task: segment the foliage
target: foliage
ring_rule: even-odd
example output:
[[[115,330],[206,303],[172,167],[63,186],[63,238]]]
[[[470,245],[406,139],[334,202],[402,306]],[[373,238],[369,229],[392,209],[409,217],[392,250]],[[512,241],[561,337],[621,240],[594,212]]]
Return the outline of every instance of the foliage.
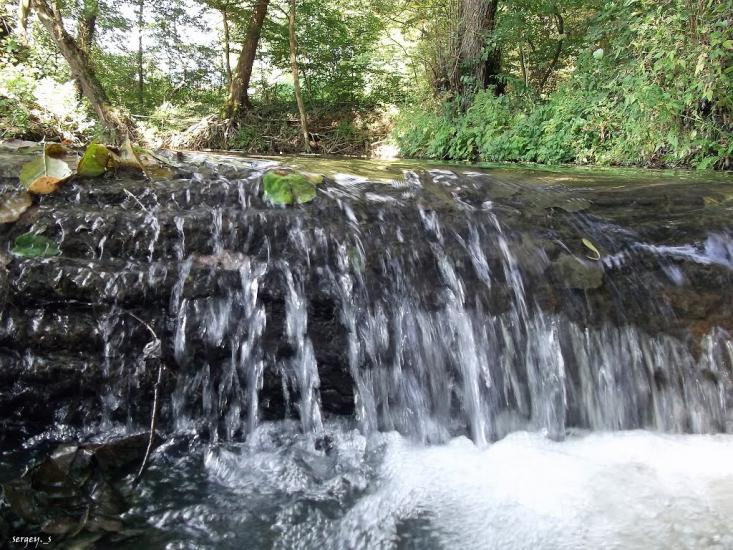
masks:
[[[353,1],[333,0],[326,2],[319,0],[302,0],[298,5],[298,40],[300,55],[299,65],[303,73],[304,94],[309,104],[350,105],[379,104],[394,98],[401,86],[395,86],[395,75],[386,71],[378,50],[379,40],[385,23],[369,7],[369,2],[362,0]],[[276,19],[272,19],[265,30],[266,51],[265,57],[275,67],[284,71],[289,68],[289,47],[287,37],[287,22],[282,14]]]
[[[730,2],[653,2],[649,0],[608,1],[592,21],[571,75],[544,99],[533,94],[526,87],[513,85],[507,94],[497,98],[491,89],[478,94],[467,109],[458,108],[460,101],[423,104],[402,113],[393,134],[404,155],[446,159],[564,163],[633,164],[651,166],[671,166],[690,165],[702,168],[727,165],[733,155],[733,93],[733,36],[730,23]]]
[[[373,143],[384,139],[392,122],[385,114],[400,109],[391,134],[405,156],[441,159],[662,166],[729,167],[733,156],[733,0],[499,0],[494,22],[480,38],[483,48],[471,64],[494,64],[488,84],[465,82],[463,53],[459,52],[467,7],[480,5],[478,0],[301,0],[297,8],[300,78],[313,141],[324,154],[366,154]],[[88,59],[113,106],[130,112],[149,140],[165,142],[201,119],[221,119],[229,92],[226,51],[230,70],[236,63],[250,20],[254,1],[198,0],[147,2],[143,0],[70,0],[57,3],[71,34],[76,34],[91,11],[98,10]],[[28,44],[13,32],[12,14],[0,12],[0,95],[0,138],[21,137],[88,141],[98,129],[50,35],[31,19]],[[302,148],[290,69],[286,0],[271,0],[259,45],[249,92],[253,107],[231,126],[223,124],[218,145],[253,153],[297,152]],[[225,43],[223,16],[227,22],[229,42]]]

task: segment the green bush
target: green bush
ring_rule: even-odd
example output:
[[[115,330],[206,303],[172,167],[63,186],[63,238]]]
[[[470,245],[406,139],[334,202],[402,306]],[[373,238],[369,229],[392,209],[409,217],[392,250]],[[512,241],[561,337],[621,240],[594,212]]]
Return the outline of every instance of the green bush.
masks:
[[[475,94],[466,110],[458,107],[466,101],[459,98],[436,106],[433,102],[406,110],[398,117],[393,136],[404,156],[459,160],[516,161],[548,163],[592,163],[614,165],[722,167],[733,157],[732,121],[733,115],[733,32],[726,21],[726,2],[708,2],[705,9],[695,8],[696,3],[642,0],[624,0],[605,3],[589,32],[586,47],[578,57],[572,74],[545,98],[531,97],[523,86],[509,87],[506,94],[497,97],[491,89]]]

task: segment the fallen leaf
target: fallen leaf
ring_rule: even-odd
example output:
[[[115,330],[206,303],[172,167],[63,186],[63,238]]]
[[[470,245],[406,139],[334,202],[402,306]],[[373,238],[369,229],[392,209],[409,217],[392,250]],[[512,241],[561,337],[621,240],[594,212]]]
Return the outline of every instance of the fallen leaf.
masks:
[[[20,217],[32,204],[32,198],[30,194],[26,192],[22,192],[20,193],[3,197],[0,197],[0,224],[11,223],[17,221]]]
[[[317,196],[316,185],[307,179],[304,175],[281,170],[275,170],[266,173],[263,178],[264,195],[270,202],[280,205],[291,205],[295,203],[302,204],[312,201]]]
[[[583,237],[582,242],[594,255],[586,255],[587,258],[594,261],[597,261],[601,259],[601,255],[595,245],[589,240]]]
[[[78,175],[82,177],[99,177],[105,173],[110,161],[110,151],[104,145],[92,142],[86,149],[77,169]]]
[[[61,253],[56,243],[45,237],[32,233],[26,233],[16,238],[14,246],[11,251],[14,255],[27,258],[42,257],[51,257],[60,255]]]
[[[55,159],[44,154],[40,157],[28,163],[23,166],[19,177],[21,182],[30,192],[40,194],[47,194],[56,191],[59,185],[69,178],[73,173],[67,163],[61,160]]]
[[[61,181],[60,179],[49,176],[41,176],[32,182],[28,188],[29,192],[36,194],[50,194],[56,191]]]

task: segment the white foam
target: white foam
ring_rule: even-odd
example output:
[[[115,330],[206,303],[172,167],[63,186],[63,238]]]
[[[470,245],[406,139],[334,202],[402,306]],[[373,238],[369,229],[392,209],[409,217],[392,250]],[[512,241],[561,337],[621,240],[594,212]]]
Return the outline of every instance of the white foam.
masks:
[[[435,538],[443,548],[520,549],[644,549],[733,548],[733,436],[665,436],[642,432],[595,434],[558,443],[536,434],[516,433],[483,450],[462,437],[445,446],[418,447],[396,436],[390,441],[379,476],[379,489],[361,499],[344,517],[339,530],[350,546],[365,538],[359,530],[371,529],[369,546],[395,540],[396,525],[407,518],[428,518]],[[374,539],[376,529],[382,534]]]

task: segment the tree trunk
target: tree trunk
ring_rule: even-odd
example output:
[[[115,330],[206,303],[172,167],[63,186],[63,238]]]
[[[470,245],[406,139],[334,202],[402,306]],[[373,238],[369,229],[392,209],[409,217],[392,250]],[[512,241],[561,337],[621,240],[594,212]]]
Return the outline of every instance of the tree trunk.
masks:
[[[297,60],[296,18],[296,0],[291,0],[290,4],[289,23],[289,38],[291,67],[294,91],[299,113],[305,152],[310,153],[311,152],[307,118],[300,86],[299,72]]]
[[[559,10],[556,5],[553,9],[553,13],[557,27],[558,35],[560,37],[557,43],[553,57],[544,74],[538,86],[538,93],[542,93],[543,90],[549,78],[557,65],[562,50],[564,39],[564,20]]]
[[[522,76],[525,88],[529,88],[529,81],[527,67],[526,63],[525,56],[524,46],[520,46],[520,65],[521,63]]]
[[[17,29],[16,31],[21,40],[22,43],[27,43],[28,36],[27,33],[28,17],[30,9],[30,0],[19,0],[18,5],[18,12]]]
[[[132,122],[113,107],[98,80],[84,52],[76,43],[64,27],[62,17],[55,4],[52,9],[46,0],[32,0],[32,7],[36,12],[39,19],[51,36],[59,50],[69,65],[72,75],[80,84],[82,91],[97,115],[100,121],[109,131],[113,140],[120,142],[135,128]]]
[[[91,64],[91,49],[94,39],[96,31],[96,23],[99,12],[99,7],[98,0],[85,0],[82,9],[81,16],[78,22],[77,39],[77,44],[87,57],[88,62]],[[75,84],[78,97],[81,98],[83,94],[80,82],[76,79]]]
[[[138,41],[137,64],[137,94],[138,104],[141,114],[144,110],[144,78],[143,55],[143,38],[144,16],[144,0],[139,0],[138,13]]]
[[[78,23],[77,38],[77,43],[80,49],[89,57],[91,52],[91,47],[94,41],[96,32],[96,24],[99,13],[99,7],[98,0],[85,0],[82,10],[81,17]]]
[[[498,94],[503,92],[503,87],[497,78],[500,70],[500,51],[493,47],[484,60],[487,37],[495,30],[498,0],[461,0],[459,13],[460,21],[459,25],[457,54],[458,58],[450,79],[451,88],[461,94],[485,88],[490,85],[496,86]]]
[[[231,49],[230,44],[230,32],[227,8],[226,5],[221,11],[223,20],[224,38],[224,56],[227,79],[227,85],[231,87],[232,81],[232,70],[230,60]]]
[[[257,0],[252,13],[241,53],[237,64],[236,71],[231,81],[226,112],[227,119],[234,120],[242,109],[249,109],[251,106],[248,95],[248,90],[252,74],[253,67],[262,27],[266,16],[270,0]]]

